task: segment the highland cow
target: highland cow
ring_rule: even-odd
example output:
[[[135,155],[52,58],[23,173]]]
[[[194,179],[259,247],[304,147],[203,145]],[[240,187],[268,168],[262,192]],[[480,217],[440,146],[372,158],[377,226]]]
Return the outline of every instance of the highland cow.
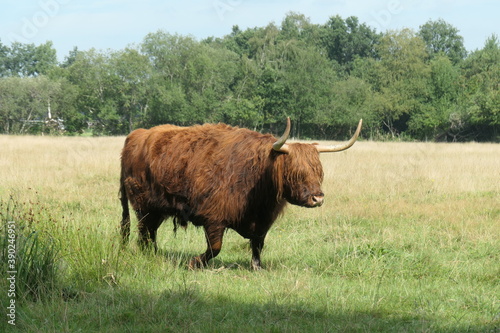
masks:
[[[139,244],[143,249],[151,245],[157,250],[156,239],[157,229],[166,218],[173,217],[174,231],[179,226],[186,227],[188,222],[204,228],[208,249],[202,254],[190,259],[189,268],[203,267],[221,251],[224,232],[227,228],[233,229],[243,237],[250,240],[252,255],[251,265],[253,269],[261,269],[261,254],[267,232],[287,203],[305,207],[317,207],[322,205],[324,197],[321,187],[323,172],[318,153],[342,151],[352,146],[356,140],[361,129],[361,119],[353,137],[345,144],[338,146],[298,143],[286,143],[290,130],[290,119],[288,118],[286,131],[280,139],[268,134],[263,134],[244,128],[233,127],[223,124],[209,124],[186,127],[163,125],[147,129],[138,129],[128,134],[122,153],[120,187],[122,209],[121,234],[125,243],[128,239],[130,230],[129,200],[138,218]]]

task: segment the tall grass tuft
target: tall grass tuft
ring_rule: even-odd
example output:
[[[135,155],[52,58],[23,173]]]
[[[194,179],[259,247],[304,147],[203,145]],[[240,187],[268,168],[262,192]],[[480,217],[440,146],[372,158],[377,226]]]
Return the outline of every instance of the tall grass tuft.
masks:
[[[0,216],[1,220],[0,247],[2,271],[16,271],[16,297],[21,300],[40,301],[45,299],[58,289],[60,272],[60,242],[47,231],[36,227],[47,222],[39,220],[47,216],[41,207],[35,207],[17,203],[12,197],[8,202],[0,201]],[[13,244],[13,238],[9,238],[10,234],[15,234],[15,262],[14,267],[7,267],[9,244]],[[16,232],[9,234],[9,228]]]

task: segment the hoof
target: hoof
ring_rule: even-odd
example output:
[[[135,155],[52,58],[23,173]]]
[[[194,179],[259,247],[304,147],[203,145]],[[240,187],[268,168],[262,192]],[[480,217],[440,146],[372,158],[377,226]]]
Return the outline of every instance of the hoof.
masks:
[[[252,259],[251,264],[252,269],[255,271],[263,270],[262,269],[262,268],[260,260],[256,260]]]
[[[205,267],[204,263],[203,262],[200,257],[193,257],[190,261],[188,265],[188,268],[191,270],[200,269]]]

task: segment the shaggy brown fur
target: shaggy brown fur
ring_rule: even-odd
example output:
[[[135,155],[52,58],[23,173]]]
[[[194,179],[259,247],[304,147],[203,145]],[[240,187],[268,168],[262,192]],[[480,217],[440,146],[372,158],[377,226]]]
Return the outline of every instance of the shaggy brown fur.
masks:
[[[207,240],[207,251],[191,260],[190,267],[202,267],[220,252],[224,230],[229,227],[251,241],[252,253],[252,267],[258,270],[261,266],[260,255],[267,232],[288,201],[293,204],[308,207],[315,207],[321,204],[323,194],[320,187],[323,177],[323,172],[318,153],[313,145],[292,143],[288,154],[275,151],[271,148],[277,138],[243,128],[231,127],[224,124],[208,124],[184,128],[170,125],[157,126],[148,130],[140,129],[133,131],[127,138],[122,152],[121,173],[121,199],[123,210],[122,235],[125,242],[130,234],[130,219],[127,200],[129,200],[139,219],[139,241],[142,247],[152,243],[156,250],[156,231],[164,219],[173,217],[175,229],[179,225],[185,227],[189,221],[195,225],[204,227]]]

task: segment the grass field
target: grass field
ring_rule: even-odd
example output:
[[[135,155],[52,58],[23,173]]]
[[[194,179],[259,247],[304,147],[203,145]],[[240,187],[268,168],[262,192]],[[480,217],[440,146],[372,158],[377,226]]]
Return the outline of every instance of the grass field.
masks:
[[[500,332],[500,144],[459,144],[359,142],[345,153],[323,154],[325,203],[321,208],[309,209],[290,206],[269,232],[262,258],[264,271],[254,272],[250,267],[251,253],[247,242],[231,230],[226,234],[222,251],[206,270],[187,270],[188,258],[205,250],[203,231],[192,226],[173,235],[171,221],[166,221],[159,230],[159,255],[141,253],[136,244],[136,222],[134,218],[132,242],[123,250],[119,245],[119,224],[121,213],[118,198],[119,155],[123,138],[25,137],[0,136],[0,189],[2,265],[0,288],[2,309],[9,314],[7,251],[9,220],[14,222],[17,239],[15,328],[8,323],[9,317],[2,315],[0,331],[53,332]]]

